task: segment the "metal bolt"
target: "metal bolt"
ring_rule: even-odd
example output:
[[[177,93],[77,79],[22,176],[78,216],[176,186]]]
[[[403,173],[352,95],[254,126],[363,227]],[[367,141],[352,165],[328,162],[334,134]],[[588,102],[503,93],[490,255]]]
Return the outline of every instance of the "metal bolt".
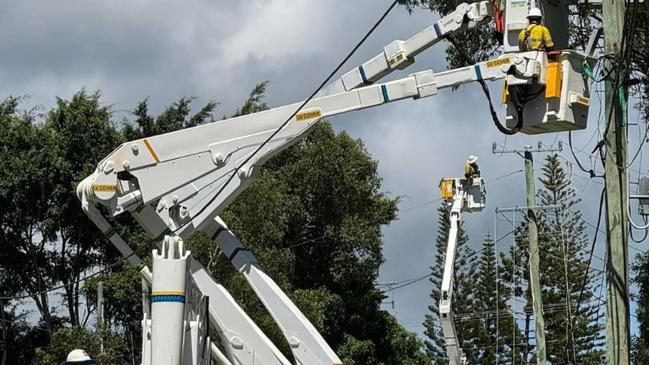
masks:
[[[130,167],[130,161],[128,160],[124,160],[126,161],[123,161],[122,165],[124,169],[128,170]]]
[[[109,174],[113,172],[114,168],[113,162],[112,161],[108,161],[104,164],[103,168],[103,172],[106,174]]]
[[[225,163],[225,158],[223,154],[221,153],[217,153],[213,155],[214,163],[219,167],[223,166]]]
[[[178,196],[176,195],[175,194],[172,198],[172,202],[173,204],[177,204],[178,200]]]
[[[181,207],[180,212],[180,218],[185,219],[189,214],[189,212],[187,208],[185,207]]]
[[[139,151],[139,148],[137,144],[132,144],[131,148],[133,153],[133,154],[137,155]]]

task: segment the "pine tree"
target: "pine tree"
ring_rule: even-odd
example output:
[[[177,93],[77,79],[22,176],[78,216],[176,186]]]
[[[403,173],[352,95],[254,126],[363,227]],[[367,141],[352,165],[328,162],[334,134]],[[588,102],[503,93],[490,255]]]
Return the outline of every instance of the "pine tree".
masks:
[[[580,201],[570,180],[560,163],[558,155],[553,154],[546,157],[540,178],[541,188],[537,193],[538,206],[558,206],[554,209],[549,209],[537,211],[538,223],[538,240],[540,248],[540,273],[546,337],[547,359],[552,364],[599,364],[602,347],[601,326],[598,320],[598,309],[601,303],[595,297],[593,290],[600,273],[587,268],[589,242],[585,223],[580,212],[575,207]],[[511,283],[515,280],[515,296],[524,297],[525,327],[525,343],[524,358],[534,359],[533,349],[529,339],[533,331],[532,320],[532,301],[529,283],[529,258],[528,225],[525,221],[516,228],[516,247],[511,249],[508,256],[504,261],[509,272],[506,279]],[[584,280],[587,286],[582,291]]]
[[[426,315],[423,323],[426,337],[425,344],[427,353],[433,360],[434,364],[448,364],[438,307],[441,294],[440,292],[450,225],[449,214],[451,209],[447,204],[443,204],[438,210],[438,221],[437,236],[435,245],[436,251],[431,268],[431,276],[430,280],[433,286],[431,294],[431,303],[428,307],[430,313]],[[468,313],[472,300],[471,290],[472,285],[469,279],[475,274],[474,252],[466,245],[469,239],[461,224],[458,229],[457,251],[455,263],[454,278],[453,309],[454,313]],[[456,326],[461,345],[466,331],[463,326]]]
[[[544,311],[551,312],[546,315],[546,328],[550,338],[558,341],[548,343],[548,360],[554,363],[577,363],[581,364],[598,363],[602,344],[600,332],[601,327],[597,319],[600,303],[593,292],[596,281],[601,273],[588,269],[588,252],[589,242],[585,224],[581,212],[573,208],[582,200],[577,198],[575,190],[560,162],[557,154],[548,155],[542,170],[544,175],[539,179],[543,187],[538,196],[540,205],[557,205],[559,208],[543,211],[540,215],[540,234],[541,250],[546,252],[546,270],[541,265],[541,271],[545,272],[547,288],[544,292]],[[581,299],[580,308],[576,308],[576,303]],[[582,291],[584,280],[588,284]],[[549,306],[560,303],[565,303],[554,307]]]
[[[521,363],[522,355],[521,347],[516,348],[512,351],[512,343],[520,343],[521,334],[508,303],[511,298],[511,289],[502,278],[505,271],[505,267],[496,263],[495,243],[491,236],[486,236],[477,265],[477,270],[474,281],[473,292],[473,300],[469,314],[456,317],[456,322],[468,332],[465,341],[465,350],[470,364],[495,364],[497,358],[504,363],[510,363],[513,357],[517,359],[516,363]]]

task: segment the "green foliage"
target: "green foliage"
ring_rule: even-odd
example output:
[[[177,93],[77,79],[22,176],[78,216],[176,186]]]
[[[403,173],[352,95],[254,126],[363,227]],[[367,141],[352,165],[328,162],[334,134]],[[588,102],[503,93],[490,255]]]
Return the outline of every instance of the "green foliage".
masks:
[[[559,363],[599,364],[602,347],[602,340],[599,308],[601,306],[593,292],[596,284],[602,278],[593,271],[587,271],[587,248],[590,244],[585,229],[585,223],[576,206],[579,202],[572,184],[560,163],[558,155],[553,154],[546,157],[545,163],[542,168],[543,173],[539,180],[542,185],[537,194],[539,206],[556,205],[560,208],[538,212],[538,238],[540,249],[540,274],[546,333],[546,342],[548,361]],[[508,272],[512,273],[512,264],[516,267],[514,275],[508,274],[507,278],[508,282],[516,281],[516,295],[525,297],[526,322],[531,320],[532,302],[529,286],[527,223],[523,222],[516,230],[516,249],[510,252],[510,257],[505,260]],[[575,307],[583,284],[586,271],[587,278],[579,310]]]
[[[161,115],[154,117],[149,114],[148,98],[139,102],[132,112],[135,118],[134,122],[126,124],[122,132],[126,140],[133,140],[155,135],[166,133],[203,124],[214,120],[212,115],[219,103],[213,101],[208,103],[204,106],[195,114],[191,117],[191,104],[194,98],[189,98],[183,97],[165,109]]]
[[[22,112],[18,109],[20,98],[9,97],[0,104],[0,177],[0,238],[6,243],[0,253],[3,270],[3,291],[11,295],[41,291],[54,282],[53,270],[45,264],[53,257],[46,243],[51,236],[48,231],[42,229],[47,207],[47,195],[49,191],[47,168],[42,153],[44,145],[44,134],[41,127],[34,124],[35,115],[31,112]],[[47,296],[35,296],[34,301],[44,320],[49,331],[53,328],[53,321]]]
[[[637,302],[637,308],[636,313],[638,324],[638,333],[633,342],[633,356],[635,364],[642,364],[649,363],[649,251],[637,256],[633,265],[632,270],[635,274],[633,282],[639,288],[638,293],[634,298]]]
[[[44,228],[57,249],[52,281],[65,283],[65,296],[71,326],[79,326],[82,322],[79,313],[80,285],[78,281],[82,274],[102,262],[102,254],[108,247],[107,242],[81,209],[76,193],[76,187],[80,181],[94,171],[98,162],[121,142],[121,136],[112,123],[110,108],[100,103],[100,92],[89,94],[82,90],[68,100],[57,98],[57,106],[48,113],[44,129],[46,144],[42,154],[45,158],[45,172],[48,176],[50,189],[46,192],[48,204],[44,224]]]
[[[316,126],[311,135],[264,164],[256,181],[221,215],[247,248],[252,250],[263,268],[291,297],[323,334],[330,345],[348,360],[366,364],[418,362],[422,357],[416,338],[405,334],[402,328],[392,323],[394,319],[379,309],[383,296],[374,286],[383,257],[381,250],[381,227],[395,218],[396,201],[381,193],[376,161],[371,160],[360,142],[352,139],[345,133],[336,134],[327,122]],[[222,265],[229,265],[224,258],[203,255],[210,253],[193,242],[191,247],[204,263],[211,262],[208,266],[218,281],[222,283],[266,333],[286,351],[285,341],[261,304],[238,273],[223,269]],[[397,352],[403,354],[403,358],[395,358]],[[202,244],[213,245],[204,239]]]
[[[267,109],[268,107],[267,103],[264,100],[267,86],[269,82],[265,80],[264,82],[257,84],[250,94],[248,98],[245,102],[243,106],[236,111],[233,117],[259,112]]]
[[[102,365],[118,365],[126,363],[122,354],[126,345],[120,338],[111,336],[103,338],[103,343],[104,349],[101,351],[101,337],[96,333],[88,330],[82,327],[74,327],[70,328],[62,328],[53,333],[48,348],[37,348],[34,365],[48,365],[57,364],[66,359],[68,353],[75,349],[82,349],[86,351],[91,358],[100,361]]]
[[[496,266],[495,243],[491,237],[487,236],[483,243],[471,292],[472,301],[468,313],[456,319],[456,323],[466,329],[464,348],[470,363],[483,364],[495,363],[497,358],[506,363],[514,358],[516,363],[521,363],[523,355],[520,347],[512,349],[510,344],[519,342],[522,337],[521,332],[513,318],[513,309],[508,304],[513,296],[510,287],[505,283],[506,272],[504,265]]]
[[[463,29],[455,33],[452,37],[460,48],[459,50],[450,45],[446,50],[449,68],[456,68],[471,65],[497,56],[500,51],[500,47],[493,23],[489,22]],[[455,10],[457,6],[464,2],[460,0],[399,0],[399,3],[403,5],[410,11],[416,8],[423,8],[428,9],[442,16],[447,15]],[[468,56],[469,62],[462,55]]]
[[[8,294],[39,292],[62,283],[66,284],[63,295],[67,316],[59,318],[47,295],[36,295],[32,298],[41,312],[43,324],[30,328],[15,320],[16,338],[34,337],[30,344],[39,350],[20,355],[23,364],[36,355],[35,364],[59,363],[73,348],[83,348],[107,364],[139,361],[141,305],[140,283],[138,271],[125,265],[113,265],[119,256],[83,214],[76,196],[75,186],[95,168],[98,162],[122,141],[181,129],[212,121],[217,103],[211,102],[192,115],[190,98],[181,98],[157,116],[149,115],[147,99],[141,101],[133,111],[134,121],[126,124],[121,132],[114,125],[110,108],[102,104],[100,94],[81,91],[68,100],[58,99],[55,107],[44,115],[44,123],[38,123],[37,115],[19,110],[20,99],[10,98],[0,104],[1,141],[0,158],[0,234],[5,241],[16,243],[0,253],[3,267],[0,286]],[[368,364],[428,364],[427,357],[415,335],[404,330],[391,315],[379,308],[384,295],[374,285],[383,259],[381,228],[395,218],[397,200],[381,193],[376,161],[372,160],[361,142],[343,133],[335,133],[328,123],[324,122],[315,127],[312,134],[269,161],[261,168],[258,178],[222,215],[246,246],[254,252],[263,268],[297,304],[347,363]],[[289,348],[279,329],[243,278],[207,237],[198,234],[187,242],[194,254],[232,294],[242,307],[281,349],[289,355]],[[118,229],[140,255],[147,257],[155,244],[126,214],[115,220]],[[90,331],[88,323],[96,308],[96,285],[101,281],[104,285],[106,326]],[[255,88],[236,115],[265,110],[264,94],[266,82]],[[79,282],[88,271],[109,267],[107,273]],[[81,319],[79,308],[81,295],[86,296],[87,314]],[[100,339],[104,341],[105,352],[99,352]]]

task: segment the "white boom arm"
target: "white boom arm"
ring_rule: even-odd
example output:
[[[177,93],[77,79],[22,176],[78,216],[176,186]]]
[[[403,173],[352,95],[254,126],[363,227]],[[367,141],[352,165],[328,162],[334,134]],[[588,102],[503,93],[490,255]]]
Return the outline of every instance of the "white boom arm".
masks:
[[[186,237],[198,229],[208,232],[214,229],[213,222],[219,211],[251,182],[253,167],[292,144],[322,117],[379,105],[392,101],[434,95],[438,89],[473,81],[480,77],[494,79],[504,77],[499,68],[481,64],[435,75],[430,69],[396,81],[315,99],[244,167],[228,186],[224,185],[227,178],[234,173],[236,166],[277,127],[282,123],[282,119],[297,108],[296,104],[132,142],[123,145],[101,162],[97,171],[81,183],[78,189],[85,209],[89,216],[130,261],[138,263],[131,250],[96,209],[95,202],[106,204],[114,215],[132,208],[135,217],[151,235],[162,236],[175,228],[177,236]],[[198,262],[192,260],[192,274],[200,290],[210,298],[210,316],[222,333],[233,362],[242,364],[263,363],[289,364],[276,347],[268,340],[220,285],[213,281]],[[307,320],[283,322],[282,330],[295,325],[301,328],[285,333],[290,343],[298,339],[306,345],[310,342],[321,343],[321,338]],[[297,358],[309,358],[304,354],[329,353],[330,347],[324,346],[295,354]],[[282,301],[269,309],[276,319],[281,320],[278,309],[289,301]],[[265,283],[255,286],[257,291],[274,284],[269,278],[260,276]],[[290,308],[293,316],[303,317],[296,308]],[[148,204],[158,201],[156,210]],[[220,188],[225,188],[222,194],[218,194]]]
[[[78,192],[90,217],[127,257],[132,251],[110,226],[105,229],[106,220],[97,213],[96,203],[105,205],[113,216],[129,210],[150,235],[161,238],[171,233],[185,239],[197,230],[209,233],[214,230],[214,221],[219,213],[252,182],[259,165],[305,136],[316,122],[322,118],[408,98],[420,98],[435,95],[438,90],[482,79],[499,79],[505,76],[501,68],[485,63],[435,74],[432,70],[420,72],[398,80],[314,99],[269,142],[245,164],[240,165],[259,146],[298,108],[299,104],[294,104],[152,137],[125,143],[103,160],[96,171],[79,185]],[[204,294],[210,296],[210,317],[225,334],[226,345],[233,362],[239,364],[287,364],[288,362],[221,287],[213,281],[198,262],[192,260],[192,274],[196,283]],[[316,332],[303,329],[313,326],[296,309],[287,312],[297,316],[294,321],[282,322],[281,329],[295,328],[284,333],[291,344],[297,338],[303,345],[294,354],[299,363],[310,364],[307,360],[314,354],[331,354],[331,350]],[[268,277],[266,282],[258,284],[255,290],[274,285]],[[258,360],[239,360],[236,355],[244,353]],[[305,349],[309,343],[320,343],[320,347]],[[266,307],[272,313],[279,305]],[[282,318],[276,313],[272,314],[276,320]],[[256,281],[248,275],[249,282]],[[280,304],[287,305],[288,299]]]
[[[299,365],[320,364],[341,364],[340,360],[318,331],[297,307],[270,277],[259,268],[255,257],[252,252],[243,247],[241,243],[218,216],[215,221],[216,230],[211,236],[215,242],[229,259],[238,271],[242,273],[277,324],[287,340],[292,352],[299,355],[295,355],[295,359]]]
[[[460,211],[462,204],[463,197],[460,195],[454,198],[449,219],[450,223],[450,228],[448,234],[448,241],[441,290],[441,297],[439,305],[439,309],[447,353],[450,365],[460,365],[463,353],[457,338],[457,334],[453,318],[452,303],[454,266],[457,248],[458,228],[460,220]]]
[[[462,212],[479,212],[485,207],[486,199],[486,193],[482,179],[478,177],[469,179],[443,179],[441,185],[443,198],[450,206],[449,221],[450,225],[446,250],[446,255],[442,279],[439,304],[439,311],[445,343],[449,360],[449,365],[466,365],[466,359],[459,343],[454,321],[452,307],[455,258],[457,251],[459,226]]]
[[[384,47],[383,52],[345,74],[340,78],[331,83],[320,92],[319,96],[329,95],[351,90],[362,86],[371,84],[390,74],[394,70],[406,68],[414,62],[414,57],[425,50],[433,46],[446,37],[464,28],[468,27],[471,22],[480,23],[489,20],[494,16],[493,3],[489,1],[482,1],[469,4],[465,3],[459,4],[454,11],[443,17],[433,25],[420,32],[406,41],[396,40]]]
[[[174,235],[186,239],[199,230],[210,235],[225,230],[226,234],[215,234],[215,241],[229,256],[236,268],[242,272],[275,320],[290,344],[294,357],[299,364],[335,364],[341,362],[311,324],[272,280],[260,270],[251,254],[236,255],[245,250],[217,215],[253,181],[259,167],[262,163],[307,135],[312,127],[322,118],[371,107],[406,98],[416,99],[434,95],[441,89],[479,80],[512,79],[524,74],[526,63],[509,56],[463,68],[438,73],[428,70],[382,84],[372,84],[396,69],[403,69],[414,62],[414,56],[471,22],[480,22],[492,16],[491,2],[483,1],[475,4],[460,4],[454,12],[443,18],[434,25],[405,41],[395,41],[385,47],[383,52],[332,83],[282,127],[286,118],[296,111],[301,103],[283,106],[265,111],[125,143],[103,160],[94,173],[79,184],[78,193],[85,211],[131,264],[138,265],[141,261],[97,209],[96,204],[101,204],[114,216],[129,210],[147,232],[160,240],[166,235]],[[210,297],[209,310],[210,318],[219,330],[231,362],[235,364],[288,364],[286,359],[232,299],[222,286],[218,285],[198,262],[192,261],[192,275],[195,283],[204,294]],[[526,75],[522,83],[529,83],[530,76]],[[272,140],[267,139],[277,131]]]

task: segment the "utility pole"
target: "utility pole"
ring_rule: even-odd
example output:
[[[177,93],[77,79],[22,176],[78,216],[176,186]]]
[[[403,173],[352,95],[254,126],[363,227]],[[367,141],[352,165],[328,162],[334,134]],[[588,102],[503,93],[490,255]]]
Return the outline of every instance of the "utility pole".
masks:
[[[97,287],[97,327],[100,334],[100,343],[101,351],[103,354],[104,348],[103,338],[104,332],[104,286],[102,281],[99,281]]]
[[[8,352],[7,345],[7,328],[8,324],[5,315],[5,300],[0,298],[0,302],[1,318],[0,318],[2,329],[2,344],[1,342],[2,352],[1,365],[6,365],[7,363]]]
[[[523,150],[518,149],[510,150],[497,150],[497,143],[493,144],[492,151],[494,154],[499,153],[515,153],[522,156],[525,162],[526,194],[529,252],[529,268],[530,276],[529,281],[530,285],[528,289],[531,293],[533,310],[535,322],[536,356],[538,365],[546,365],[546,352],[545,329],[543,313],[542,290],[540,282],[540,259],[538,239],[538,232],[536,208],[536,195],[535,180],[533,162],[533,152],[555,152],[562,151],[562,145],[560,140],[557,149],[543,147],[540,141],[536,150],[527,145]]]
[[[605,84],[605,114],[606,118],[605,153],[606,211],[607,237],[606,252],[607,256],[606,269],[607,288],[606,307],[606,327],[607,363],[611,365],[628,365],[630,345],[630,321],[628,259],[628,217],[627,202],[628,186],[626,164],[627,166],[627,139],[624,115],[626,111],[618,98],[618,93],[626,75],[624,62],[612,63],[607,57],[604,68],[612,71]],[[605,54],[620,54],[624,26],[625,2],[618,0],[602,0],[604,43]]]

